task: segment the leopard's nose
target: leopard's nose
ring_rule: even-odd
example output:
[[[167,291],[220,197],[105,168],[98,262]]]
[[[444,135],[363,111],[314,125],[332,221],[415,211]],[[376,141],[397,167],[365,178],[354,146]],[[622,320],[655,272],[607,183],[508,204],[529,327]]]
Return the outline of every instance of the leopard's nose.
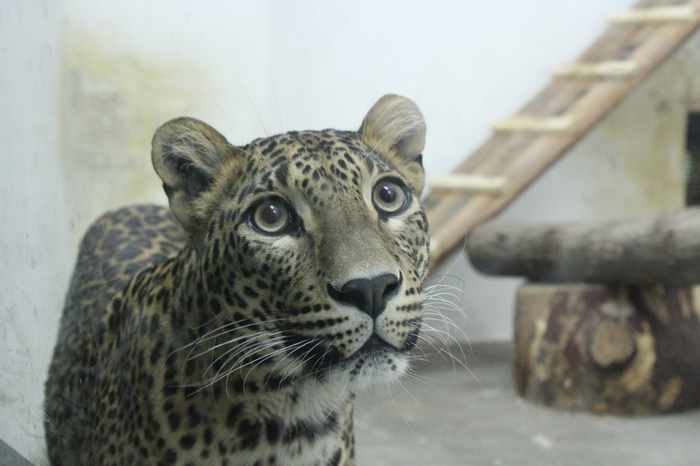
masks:
[[[389,299],[391,299],[398,291],[401,279],[395,275],[390,273],[371,278],[362,278],[350,280],[343,284],[339,290],[328,283],[328,293],[331,298],[341,303],[353,306],[375,319],[383,312]]]

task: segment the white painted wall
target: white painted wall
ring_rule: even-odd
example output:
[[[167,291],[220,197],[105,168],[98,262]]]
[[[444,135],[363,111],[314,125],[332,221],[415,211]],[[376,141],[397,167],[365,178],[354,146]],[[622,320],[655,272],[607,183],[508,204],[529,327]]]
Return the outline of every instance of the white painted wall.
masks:
[[[1,3],[0,10],[0,225],[0,420],[0,437],[38,465],[43,463],[42,387],[79,236],[97,215],[107,209],[133,202],[165,202],[149,161],[150,136],[161,122],[184,113],[212,123],[235,143],[290,129],[355,128],[374,101],[387,92],[404,94],[418,102],[429,124],[425,161],[428,173],[447,172],[489,135],[489,121],[514,113],[546,83],[552,66],[575,59],[604,29],[606,14],[632,4],[633,0],[504,0],[497,2],[419,1],[202,1],[168,0],[100,2],[88,0]],[[619,110],[505,213],[512,218],[564,220],[610,217],[651,212],[680,205],[679,141],[687,102],[700,96],[695,80],[681,76],[698,76],[696,45],[686,47],[679,65],[671,65],[637,93],[638,99]],[[483,278],[459,263],[450,284],[464,288],[461,304],[468,316],[458,323],[472,341],[510,338],[514,281]],[[658,148],[667,158],[652,157],[650,148]],[[630,133],[635,144],[619,142]]]

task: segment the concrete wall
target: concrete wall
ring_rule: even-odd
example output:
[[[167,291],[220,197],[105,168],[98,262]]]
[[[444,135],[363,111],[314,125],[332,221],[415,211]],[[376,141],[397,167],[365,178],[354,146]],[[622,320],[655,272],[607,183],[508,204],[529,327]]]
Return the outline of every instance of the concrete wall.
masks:
[[[43,383],[78,240],[89,223],[104,210],[134,202],[165,202],[149,161],[150,137],[160,122],[186,113],[213,124],[235,143],[290,129],[355,128],[374,101],[387,92],[404,94],[418,102],[429,124],[425,160],[428,173],[446,173],[489,134],[489,121],[514,113],[547,82],[549,68],[575,58],[604,28],[606,14],[632,4],[632,0],[458,2],[439,0],[430,2],[370,1],[341,2],[207,1],[168,0],[107,2],[57,0],[52,2],[5,2],[0,9],[0,189],[1,200],[0,268],[0,437],[37,464],[43,464],[42,421]],[[697,38],[554,168],[504,214],[510,218],[568,220],[642,214],[680,206],[682,186],[680,171],[684,114],[700,95],[694,76],[698,76]],[[510,338],[514,281],[480,278],[460,260],[448,274],[467,319],[447,310],[471,341]]]
[[[0,438],[31,460],[41,463],[43,446],[43,413],[41,407],[44,380],[55,336],[58,313],[74,258],[75,249],[66,194],[66,182],[60,157],[60,129],[58,124],[62,46],[60,35],[62,9],[57,6],[32,2],[14,2],[0,6],[0,165],[0,334]]]

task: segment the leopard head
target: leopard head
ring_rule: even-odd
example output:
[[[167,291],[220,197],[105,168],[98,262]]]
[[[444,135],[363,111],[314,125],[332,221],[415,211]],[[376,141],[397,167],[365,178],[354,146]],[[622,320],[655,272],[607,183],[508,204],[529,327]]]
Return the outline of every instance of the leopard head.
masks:
[[[231,349],[247,344],[248,351],[237,352],[288,377],[336,378],[357,388],[378,380],[390,381],[406,371],[409,360],[408,351],[417,343],[423,312],[422,283],[428,271],[428,223],[418,200],[425,181],[421,158],[425,140],[425,121],[415,103],[403,97],[388,94],[375,103],[356,132],[331,130],[294,132],[258,139],[242,147],[231,146],[221,134],[203,122],[188,117],[166,122],[154,135],[152,159],[169,199],[171,209],[190,237],[192,256],[203,285],[195,287],[192,314],[204,314],[239,330],[231,333]],[[231,360],[231,370],[241,363]],[[248,331],[246,339],[238,336]]]

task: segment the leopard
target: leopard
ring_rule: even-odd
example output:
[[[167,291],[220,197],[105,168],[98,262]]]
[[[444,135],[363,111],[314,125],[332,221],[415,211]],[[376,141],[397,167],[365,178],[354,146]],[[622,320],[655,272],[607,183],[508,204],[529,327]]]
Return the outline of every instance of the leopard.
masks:
[[[356,132],[331,129],[287,132],[235,146],[208,124],[188,116],[170,120],[157,129],[152,140],[152,164],[163,185],[170,209],[155,205],[129,206],[104,214],[84,233],[68,291],[45,387],[45,429],[49,461],[55,465],[355,465],[353,402],[357,394],[394,383],[411,369],[423,322],[424,286],[429,266],[428,220],[419,201],[425,178],[422,159],[426,130],[424,117],[413,100],[388,94],[373,105]]]

